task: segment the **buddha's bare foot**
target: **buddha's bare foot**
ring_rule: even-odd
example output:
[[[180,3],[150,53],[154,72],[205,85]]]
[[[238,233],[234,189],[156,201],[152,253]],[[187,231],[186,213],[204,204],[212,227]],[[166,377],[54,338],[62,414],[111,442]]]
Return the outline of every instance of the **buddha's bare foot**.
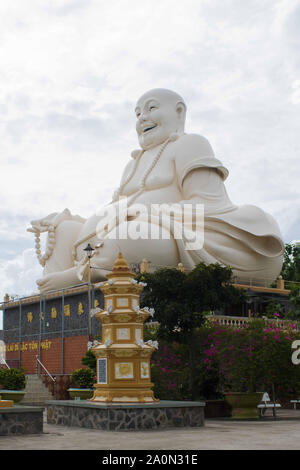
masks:
[[[39,289],[41,293],[45,293],[51,291],[73,286],[80,284],[80,282],[76,274],[76,268],[72,268],[61,272],[57,272],[45,275],[43,278],[37,280],[37,284]]]

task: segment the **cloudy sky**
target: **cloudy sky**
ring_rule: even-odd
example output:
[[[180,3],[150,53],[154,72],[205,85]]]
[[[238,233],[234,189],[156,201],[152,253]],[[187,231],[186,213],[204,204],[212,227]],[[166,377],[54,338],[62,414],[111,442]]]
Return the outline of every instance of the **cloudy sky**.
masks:
[[[300,238],[300,140],[299,136],[300,86],[300,0],[187,0],[180,2],[165,0],[158,2],[134,0],[13,0],[0,3],[0,148],[1,167],[0,205],[0,299],[6,291],[11,294],[29,294],[36,289],[35,280],[42,272],[35,258],[33,236],[25,231],[30,221],[67,208],[85,218],[110,199],[132,150],[137,147],[134,106],[139,96],[149,89],[159,87],[169,88],[181,94],[187,102],[188,112],[186,131],[200,133],[209,139],[217,156],[230,171],[227,187],[231,199],[238,204],[251,203],[259,206],[276,217],[286,242]]]

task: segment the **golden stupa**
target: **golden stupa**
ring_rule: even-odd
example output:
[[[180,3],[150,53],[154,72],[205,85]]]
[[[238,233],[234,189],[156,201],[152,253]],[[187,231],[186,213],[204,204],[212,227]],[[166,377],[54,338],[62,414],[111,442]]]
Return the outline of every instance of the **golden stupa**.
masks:
[[[96,345],[90,349],[97,358],[97,380],[93,397],[90,401],[95,402],[136,403],[149,403],[158,401],[153,394],[150,373],[150,358],[156,346],[155,342],[143,343],[143,324],[152,312],[147,308],[139,309],[139,298],[145,284],[134,280],[135,274],[131,272],[121,253],[120,252],[111,273],[107,275],[107,281],[100,284],[100,288],[104,295],[104,310],[98,311],[95,315],[102,325],[102,343]]]

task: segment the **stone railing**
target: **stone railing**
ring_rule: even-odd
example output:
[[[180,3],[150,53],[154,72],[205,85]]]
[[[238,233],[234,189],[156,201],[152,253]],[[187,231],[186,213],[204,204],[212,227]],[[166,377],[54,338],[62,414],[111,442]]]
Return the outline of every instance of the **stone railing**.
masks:
[[[243,327],[251,321],[251,319],[246,317],[229,316],[221,315],[209,315],[206,317],[210,322],[215,322],[223,326],[229,326],[235,328],[239,328]]]
[[[227,315],[215,315],[211,314],[206,316],[207,320],[212,323],[216,323],[222,326],[226,326],[234,328],[242,328],[246,326],[250,322],[253,320],[253,317],[225,316]],[[268,319],[265,316],[264,318],[267,322],[277,326],[279,328],[285,330],[289,330],[292,328],[291,325],[295,325],[293,329],[299,330],[300,325],[299,321],[288,320],[284,320]],[[151,327],[158,327],[160,323],[156,321],[152,321],[145,324],[147,329],[151,329]]]
[[[223,326],[228,326],[234,328],[242,328],[252,321],[252,318],[246,317],[231,316],[219,315],[208,315],[207,318],[210,322],[215,322]],[[290,329],[292,324],[296,326],[297,330],[299,327],[299,322],[290,320],[283,320],[269,319],[265,318],[267,322],[274,324],[279,328],[284,329]]]

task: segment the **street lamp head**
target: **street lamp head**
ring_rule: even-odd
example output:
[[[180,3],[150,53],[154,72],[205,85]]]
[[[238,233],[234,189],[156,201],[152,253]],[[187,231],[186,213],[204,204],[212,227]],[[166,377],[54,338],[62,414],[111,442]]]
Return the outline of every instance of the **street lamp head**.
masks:
[[[82,250],[86,252],[89,259],[91,258],[92,254],[95,249],[93,248],[92,247],[90,244],[89,242],[88,245]]]
[[[245,300],[248,305],[252,303],[252,292],[249,287],[246,291],[246,298]]]

